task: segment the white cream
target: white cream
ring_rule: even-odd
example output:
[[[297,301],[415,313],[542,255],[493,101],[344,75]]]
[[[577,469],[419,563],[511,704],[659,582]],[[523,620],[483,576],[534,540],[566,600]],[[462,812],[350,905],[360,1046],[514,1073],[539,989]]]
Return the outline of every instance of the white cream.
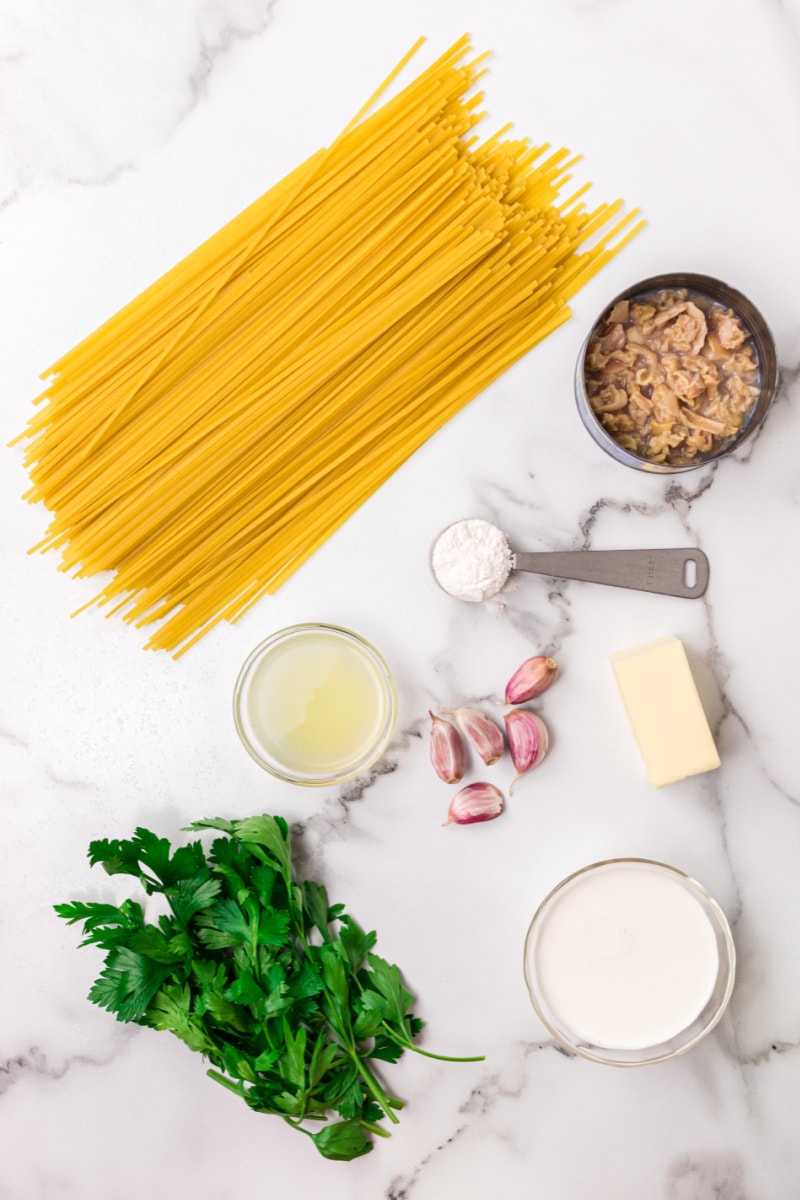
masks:
[[[535,970],[542,994],[558,1022],[574,1033],[578,1040],[604,1048],[637,1049],[655,1046],[679,1034],[701,1013],[712,993],[720,965],[714,927],[698,901],[669,870],[650,863],[618,862],[603,865],[579,875],[555,895],[545,914],[535,948]]]

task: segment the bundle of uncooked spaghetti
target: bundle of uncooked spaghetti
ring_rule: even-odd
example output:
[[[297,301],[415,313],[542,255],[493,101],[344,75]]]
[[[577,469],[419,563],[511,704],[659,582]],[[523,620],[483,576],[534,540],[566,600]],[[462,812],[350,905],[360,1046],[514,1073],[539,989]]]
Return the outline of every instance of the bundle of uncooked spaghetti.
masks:
[[[54,517],[40,549],[60,548],[63,568],[79,575],[115,572],[97,599],[138,626],[158,622],[148,644],[181,653],[220,619],[235,620],[265,593],[273,592],[444,422],[569,315],[567,301],[637,230],[633,213],[620,219],[621,201],[587,210],[583,186],[566,200],[559,196],[573,162],[568,153],[505,138],[505,128],[481,144],[473,133],[482,96],[471,91],[484,69],[464,37],[397,95],[366,116],[410,54],[331,146],[314,155],[51,367],[43,405],[26,430],[31,502],[42,499]]]

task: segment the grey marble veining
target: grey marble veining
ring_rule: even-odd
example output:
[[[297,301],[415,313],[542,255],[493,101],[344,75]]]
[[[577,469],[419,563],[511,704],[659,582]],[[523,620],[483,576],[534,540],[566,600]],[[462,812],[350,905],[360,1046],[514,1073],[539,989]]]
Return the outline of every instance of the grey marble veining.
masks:
[[[113,184],[123,173],[136,171],[138,158],[166,142],[209,92],[209,80],[220,59],[239,43],[261,36],[272,23],[277,0],[243,0],[229,5],[207,0],[173,6],[167,14],[157,3],[111,8],[90,3],[68,10],[53,0],[41,0],[24,12],[9,5],[0,15],[0,45],[9,49],[0,55],[0,92],[5,113],[0,206],[8,206],[27,188],[45,183],[100,186]],[[92,110],[101,97],[100,112]]]

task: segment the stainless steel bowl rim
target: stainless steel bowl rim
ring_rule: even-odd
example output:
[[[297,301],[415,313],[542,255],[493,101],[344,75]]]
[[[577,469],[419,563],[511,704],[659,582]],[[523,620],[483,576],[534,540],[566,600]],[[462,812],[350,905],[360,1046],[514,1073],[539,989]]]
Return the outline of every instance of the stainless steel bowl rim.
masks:
[[[593,322],[579,352],[574,383],[577,406],[582,423],[598,446],[623,465],[652,474],[674,474],[699,469],[717,462],[739,449],[761,426],[766,417],[776,392],[778,379],[775,339],[767,323],[760,311],[742,292],[723,281],[709,275],[687,272],[672,272],[647,278],[627,287],[607,303]],[[750,418],[730,445],[691,464],[673,465],[652,462],[625,449],[608,432],[595,415],[591,407],[585,385],[585,355],[594,331],[607,313],[620,301],[646,292],[670,288],[689,288],[727,304],[744,322],[756,346],[760,373],[760,394]]]

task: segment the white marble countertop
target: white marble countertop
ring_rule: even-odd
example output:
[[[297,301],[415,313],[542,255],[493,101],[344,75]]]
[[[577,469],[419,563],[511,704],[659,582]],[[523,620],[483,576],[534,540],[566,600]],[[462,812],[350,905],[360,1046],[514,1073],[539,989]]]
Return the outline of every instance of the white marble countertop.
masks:
[[[446,426],[283,588],[234,627],[218,628],[180,662],[142,650],[138,632],[95,611],[68,618],[96,589],[57,572],[55,556],[25,556],[44,530],[44,510],[22,504],[21,451],[6,452],[2,472],[0,741],[3,868],[0,878],[0,1200],[251,1200],[269,1194],[337,1200],[478,1200],[497,1195],[572,1200],[796,1200],[800,1192],[800,772],[797,765],[800,418],[797,225],[800,5],[690,0],[660,6],[624,0],[445,0],[381,5],[365,0],[33,1],[0,7],[0,256],[4,443],[24,425],[41,369],[340,128],[420,32],[438,53],[466,29],[495,54],[486,88],[491,121],[581,152],[599,195],[642,205],[649,228],[576,298],[573,319]],[[407,1055],[393,1075],[407,1106],[393,1138],[353,1164],[328,1163],[278,1121],[262,1118],[205,1079],[201,1061],[173,1038],[117,1022],[84,999],[101,959],[51,912],[54,901],[119,894],[84,858],[89,839],[148,825],[171,837],[193,817],[281,812],[293,823],[313,872],[379,937],[379,949],[403,968],[427,1024],[423,1045],[450,1054],[485,1052],[485,1063],[452,1066]],[[524,933],[538,901],[566,873],[596,859],[622,855],[650,856],[686,869],[717,897],[732,923],[740,967],[731,1007],[719,1028],[687,1056],[657,1067],[621,1072],[560,1054],[532,1012],[520,970]],[[645,477],[616,464],[588,441],[576,415],[570,379],[579,344],[604,301],[636,278],[681,268],[720,276],[761,307],[776,337],[784,381],[766,426],[742,455],[681,477]],[[343,789],[304,790],[273,782],[245,755],[230,721],[230,696],[239,665],[256,641],[284,625],[317,618],[359,629],[394,665],[401,700],[399,731],[379,770]],[[439,528],[469,514],[495,520],[528,550],[700,545],[711,558],[711,588],[700,602],[524,577],[499,616],[447,598],[428,575],[427,549]],[[451,793],[430,774],[425,735],[428,708],[496,695],[520,660],[539,651],[557,656],[563,676],[545,699],[555,744],[538,773],[520,785],[503,820],[471,828],[440,828]],[[610,651],[667,634],[684,639],[722,756],[721,770],[656,792],[647,785],[607,666]]]

